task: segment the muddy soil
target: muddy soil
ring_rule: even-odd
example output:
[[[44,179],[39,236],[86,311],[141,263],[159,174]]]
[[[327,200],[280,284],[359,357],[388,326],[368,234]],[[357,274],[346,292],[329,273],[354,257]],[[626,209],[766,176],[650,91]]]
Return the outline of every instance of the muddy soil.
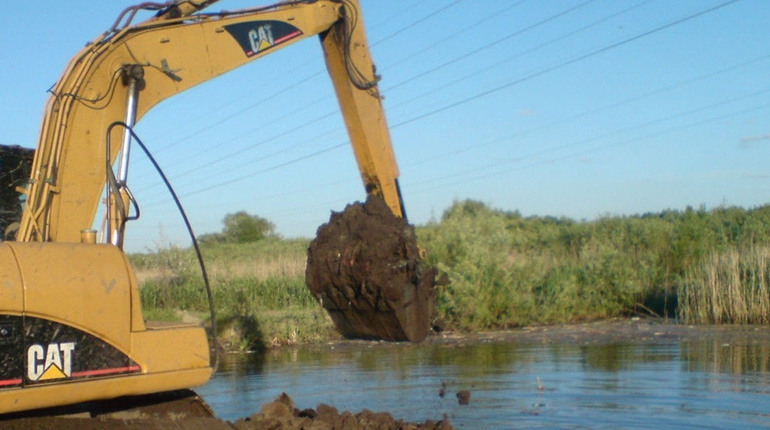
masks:
[[[190,430],[260,430],[264,429],[281,430],[366,430],[370,429],[397,430],[453,430],[451,424],[444,420],[436,422],[410,423],[395,419],[388,413],[365,410],[355,414],[348,412],[339,412],[336,408],[322,404],[316,409],[298,410],[289,396],[284,393],[272,402],[262,406],[261,411],[246,418],[231,422],[216,419],[207,404],[189,389],[150,396],[130,397],[63,408],[50,409],[31,413],[22,413],[0,416],[0,428],[16,430],[47,430],[156,429],[161,430],[172,428]]]
[[[621,343],[627,344],[652,343],[675,340],[684,342],[710,340],[733,344],[761,342],[770,342],[770,329],[764,325],[694,325],[680,324],[670,319],[642,317],[618,318],[574,324],[523,327],[511,330],[470,333],[442,332],[430,337],[426,342],[450,346],[459,346],[467,344],[497,342],[495,343],[542,344],[558,344],[567,343],[577,345],[595,345]]]
[[[389,413],[383,412],[378,413],[367,410],[354,414],[346,411],[341,413],[335,408],[324,404],[319,405],[317,409],[310,409],[300,410],[294,407],[293,401],[286,394],[282,394],[274,401],[262,407],[260,412],[242,420],[238,420],[233,424],[235,428],[240,430],[261,429],[352,429],[413,430],[449,430],[453,428],[449,422],[445,420],[434,422],[429,420],[424,423],[410,423],[394,419]]]
[[[12,238],[13,234],[11,226],[20,220],[21,216],[21,205],[19,199],[19,193],[16,187],[23,187],[29,179],[34,152],[34,150],[17,146],[12,146],[0,145],[0,241],[4,238],[8,239]]]
[[[348,338],[420,342],[429,334],[435,307],[435,283],[437,272],[422,263],[414,229],[402,218],[395,216],[381,198],[370,195],[366,202],[348,205],[344,211],[332,214],[329,222],[319,227],[316,237],[309,245],[306,274],[306,283],[313,294],[326,310],[342,335]]]

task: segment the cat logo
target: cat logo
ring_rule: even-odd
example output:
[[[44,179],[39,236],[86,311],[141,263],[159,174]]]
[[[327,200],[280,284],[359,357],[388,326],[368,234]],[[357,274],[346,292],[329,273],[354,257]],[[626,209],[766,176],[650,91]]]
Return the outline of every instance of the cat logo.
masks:
[[[253,53],[257,53],[268,48],[272,47],[275,43],[271,29],[271,24],[265,24],[249,31],[248,35],[251,47]]]
[[[256,20],[227,25],[224,28],[235,40],[243,50],[247,57],[252,57],[298,37],[303,34],[300,29],[286,22],[275,20]]]
[[[50,343],[47,346],[36,344],[31,345],[27,351],[27,377],[32,381],[41,381],[58,379],[71,377],[72,373],[72,359],[76,344],[75,342]]]

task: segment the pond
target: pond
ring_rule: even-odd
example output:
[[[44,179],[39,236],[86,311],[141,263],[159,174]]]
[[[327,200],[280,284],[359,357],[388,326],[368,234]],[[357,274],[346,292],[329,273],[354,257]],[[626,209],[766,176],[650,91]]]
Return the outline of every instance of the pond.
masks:
[[[770,425],[770,341],[731,342],[723,338],[683,339],[662,338],[653,342],[634,342],[587,344],[565,342],[551,343],[519,343],[508,341],[484,341],[456,344],[429,343],[421,345],[356,342],[317,346],[275,349],[263,354],[230,355],[225,357],[219,371],[207,385],[196,390],[210,405],[221,419],[233,420],[247,416],[284,392],[290,395],[298,408],[315,408],[322,403],[355,413],[365,409],[390,412],[395,418],[418,422],[448,418],[455,428],[483,429],[549,427],[562,428],[751,428]],[[471,395],[469,405],[460,405],[455,393],[467,390]]]

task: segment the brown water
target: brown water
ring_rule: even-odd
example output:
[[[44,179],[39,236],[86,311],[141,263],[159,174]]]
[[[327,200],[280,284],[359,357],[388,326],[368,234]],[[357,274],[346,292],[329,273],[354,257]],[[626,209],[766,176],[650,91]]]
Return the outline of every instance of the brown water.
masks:
[[[211,383],[197,390],[213,408],[220,418],[235,419],[248,415],[283,392],[289,394],[299,408],[313,408],[321,403],[356,412],[365,409],[390,412],[395,418],[418,421],[448,417],[455,427],[470,429],[527,428],[753,428],[770,426],[770,343],[731,344],[722,340],[679,341],[663,340],[659,342],[596,345],[483,343],[462,346],[357,344],[277,350],[262,354],[228,356]],[[460,390],[470,390],[471,396],[469,405],[460,405],[455,395]]]

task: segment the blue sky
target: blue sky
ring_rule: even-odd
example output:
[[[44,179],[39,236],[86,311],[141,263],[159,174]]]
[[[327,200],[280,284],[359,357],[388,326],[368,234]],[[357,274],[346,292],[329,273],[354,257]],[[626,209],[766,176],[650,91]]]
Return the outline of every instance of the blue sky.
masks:
[[[592,1],[542,0],[362,0],[363,15],[378,72],[401,177],[400,181],[410,221],[418,225],[437,219],[453,201],[469,198],[527,215],[565,216],[580,219],[717,205],[754,207],[770,201],[770,78],[770,4],[765,0],[596,0]],[[224,214],[242,210],[270,219],[284,237],[311,237],[332,211],[365,197],[343,125],[316,39],[308,39],[161,103],[138,124],[136,130],[153,152],[180,195],[197,234],[219,231]],[[0,117],[0,143],[35,147],[47,89],[55,83],[70,57],[109,26],[129,2],[85,0],[58,2],[27,0],[0,14],[0,43],[6,58],[0,73],[3,113]],[[133,155],[129,184],[142,207],[142,219],[128,226],[126,248],[139,252],[173,243],[185,245],[182,221],[149,164],[139,155]],[[239,8],[270,3],[265,1],[221,0],[212,10]]]

